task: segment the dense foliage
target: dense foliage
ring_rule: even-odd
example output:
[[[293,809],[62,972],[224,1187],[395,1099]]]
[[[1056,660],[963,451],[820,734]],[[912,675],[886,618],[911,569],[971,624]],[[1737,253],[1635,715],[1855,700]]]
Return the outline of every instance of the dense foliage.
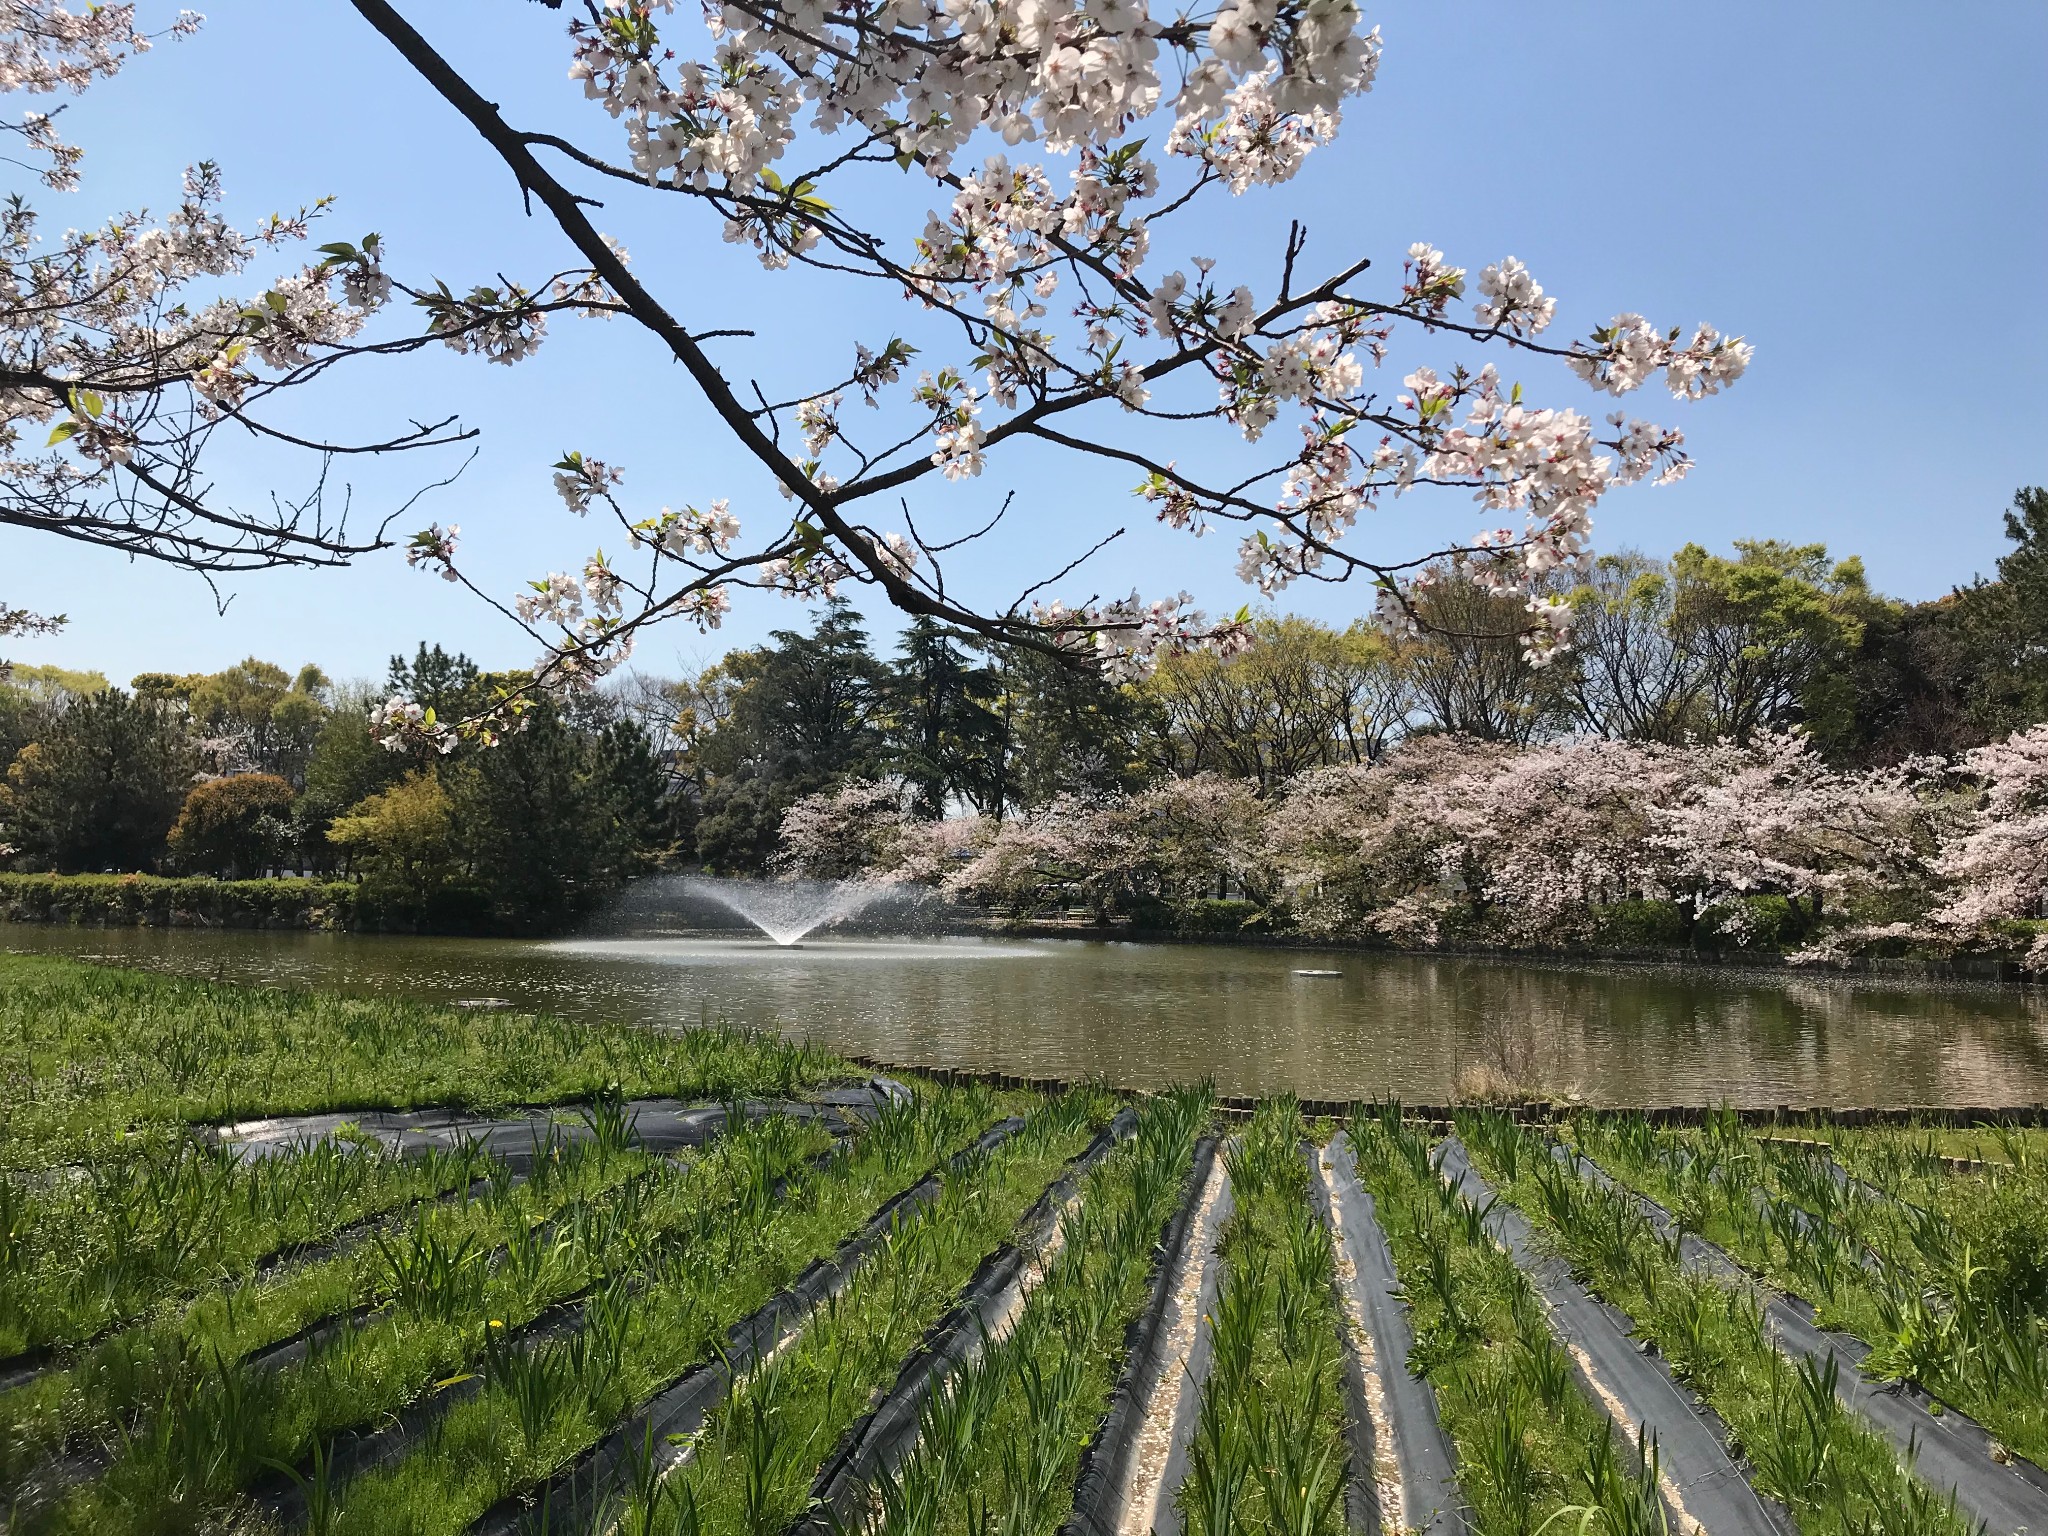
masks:
[[[198,880],[115,881],[69,892],[33,883],[7,886],[7,909],[21,915],[160,921],[180,913],[242,922],[352,922],[366,927],[521,928],[561,923],[669,850],[670,775],[643,729],[609,695],[527,712],[521,729],[492,746],[431,755],[391,750],[372,733],[371,712],[387,693],[403,691],[459,713],[504,684],[464,658],[424,644],[413,659],[395,658],[382,689],[335,685],[315,666],[291,674],[253,657],[219,674],[143,674],[125,691],[98,677],[25,669],[0,686],[0,748],[10,755],[0,787],[0,859],[25,873],[214,877],[229,883],[210,891]]]
[[[1668,562],[1617,554],[1567,595],[1579,617],[1574,656],[1537,669],[1472,614],[1446,607],[1437,630],[1397,645],[1364,628],[1341,632],[1298,618],[1264,618],[1244,654],[1179,656],[1122,689],[1004,659],[953,668],[944,697],[918,690],[913,635],[894,667],[855,651],[845,670],[847,710],[862,710],[859,746],[794,777],[757,770],[746,785],[761,810],[785,804],[778,831],[756,838],[788,873],[922,882],[1013,914],[1124,917],[1145,928],[1290,930],[1319,937],[1563,947],[1758,947],[1832,958],[1852,950],[2018,949],[2048,960],[2035,932],[2048,910],[2048,866],[2041,859],[2048,733],[2031,701],[2048,702],[2048,647],[2023,641],[2048,529],[2048,492],[2023,490],[2007,523],[2016,545],[1998,573],[1938,603],[1909,607],[1871,592],[1856,561],[1831,561],[1823,548],[1746,542],[1725,558],[1690,545]],[[691,684],[700,699],[728,689],[691,749],[707,804],[716,802],[777,694],[762,652],[738,653]],[[1939,638],[1952,663],[1937,690],[1885,636]],[[1448,585],[1443,600],[1470,604],[1471,589]],[[959,722],[950,733],[923,728],[932,715]]]

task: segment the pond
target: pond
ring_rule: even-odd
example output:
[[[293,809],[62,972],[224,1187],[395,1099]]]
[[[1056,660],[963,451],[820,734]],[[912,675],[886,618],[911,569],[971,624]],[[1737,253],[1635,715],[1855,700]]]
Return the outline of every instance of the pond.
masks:
[[[2048,1101],[2048,994],[2028,989],[1709,968],[1523,963],[1474,958],[1059,940],[814,938],[794,951],[727,934],[529,941],[354,936],[233,930],[105,929],[0,925],[0,949],[62,953],[238,982],[317,986],[681,1025],[707,1020],[744,1023],[884,1060],[1152,1086],[1210,1076],[1221,1093],[1347,1098],[1390,1095],[1432,1103],[1486,1075],[1604,1104],[2005,1105]]]

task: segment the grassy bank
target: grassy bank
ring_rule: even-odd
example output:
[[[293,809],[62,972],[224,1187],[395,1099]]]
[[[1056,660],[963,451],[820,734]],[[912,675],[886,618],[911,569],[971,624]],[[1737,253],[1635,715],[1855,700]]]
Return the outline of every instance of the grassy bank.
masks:
[[[151,975],[56,958],[0,956],[0,1167],[33,1167],[136,1153],[140,1144],[192,1122],[222,1122],[250,1116],[441,1105],[477,1109],[584,1101],[604,1094],[691,1099],[788,1096],[852,1069],[825,1053],[754,1033],[714,1028],[667,1034],[621,1024],[587,1024],[544,1015],[458,1009],[399,1000],[290,989],[248,988]]]

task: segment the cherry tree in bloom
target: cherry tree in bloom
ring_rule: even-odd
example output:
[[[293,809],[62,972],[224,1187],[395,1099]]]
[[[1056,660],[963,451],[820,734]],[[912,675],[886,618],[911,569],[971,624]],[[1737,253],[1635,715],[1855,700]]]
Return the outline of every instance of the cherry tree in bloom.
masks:
[[[1943,805],[1930,791],[1941,764],[1918,761],[1862,772],[1836,770],[1824,762],[1801,733],[1763,733],[1745,745],[1718,743],[1681,749],[1687,779],[1656,813],[1656,841],[1670,858],[1673,893],[1701,914],[1717,910],[1729,931],[1739,936],[1753,909],[1744,904],[1749,895],[1772,894],[1809,902],[1816,920],[1828,903],[1923,888],[1942,834]]]
[[[800,798],[784,814],[772,865],[779,874],[812,879],[862,880],[876,883],[945,886],[996,836],[996,823],[974,815],[929,819],[914,815],[902,784],[856,778],[839,787]]]
[[[1749,366],[1750,345],[1711,326],[1677,327],[1626,311],[1562,341],[1558,298],[1510,254],[1460,259],[1404,234],[1381,267],[1347,254],[1311,272],[1308,231],[1296,222],[1260,270],[1225,268],[1197,246],[1190,225],[1222,200],[1284,185],[1335,136],[1383,67],[1380,34],[1355,0],[1215,0],[1170,13],[1130,0],[614,0],[571,7],[561,53],[533,64],[588,100],[589,128],[570,138],[513,124],[390,0],[351,0],[355,11],[507,167],[507,191],[553,221],[567,249],[557,273],[456,283],[400,275],[402,253],[375,238],[337,241],[248,300],[176,306],[181,286],[242,271],[263,244],[303,239],[321,204],[243,237],[219,220],[220,172],[198,167],[170,221],[119,220],[49,259],[17,223],[15,284],[62,297],[17,306],[10,389],[21,500],[76,508],[84,498],[140,552],[213,559],[223,526],[261,554],[340,558],[360,549],[308,511],[254,523],[213,506],[198,464],[215,426],[260,424],[264,401],[352,357],[441,345],[497,365],[527,363],[563,323],[623,318],[645,329],[758,470],[730,485],[640,490],[618,443],[566,444],[552,486],[568,513],[611,523],[610,547],[494,602],[540,646],[535,686],[573,689],[620,665],[643,628],[669,619],[713,629],[743,588],[816,596],[855,582],[962,633],[1097,661],[1112,678],[1137,674],[1165,649],[1242,643],[1242,620],[1204,618],[1181,593],[1062,598],[1092,548],[1055,552],[1005,600],[969,601],[947,578],[945,557],[988,523],[976,493],[1025,444],[1064,452],[1173,528],[1236,530],[1239,574],[1266,595],[1299,580],[1367,582],[1389,626],[1413,623],[1409,585],[1431,563],[1524,600],[1525,644],[1540,659],[1564,640],[1570,621],[1545,579],[1584,558],[1598,501],[1615,486],[1685,473],[1682,430],[1595,403],[1661,382],[1677,403],[1718,393]],[[593,219],[599,196],[674,204],[684,238],[732,241],[789,281],[823,285],[854,314],[908,302],[822,375],[769,391],[739,380],[794,371],[819,349],[780,306],[731,321],[712,295],[656,292]],[[17,0],[0,19],[16,89],[77,88],[146,42],[128,5],[72,17],[47,0]],[[1474,499],[1488,525],[1467,542],[1394,562],[1355,534],[1406,495],[1432,489]],[[407,549],[414,564],[467,586],[456,530],[430,526]],[[1537,402],[1507,370],[1543,361],[1572,398]],[[904,182],[927,192],[925,217],[896,228],[875,208],[901,205]],[[419,447],[459,437],[449,420],[364,447]],[[1377,376],[1395,346],[1435,356],[1392,381]],[[28,454],[30,426],[62,437]],[[503,260],[478,251],[474,270],[497,275]]]
[[[842,880],[872,875],[895,867],[899,848],[911,825],[900,785],[856,778],[839,787],[800,798],[784,813],[773,864],[778,873],[809,879]]]
[[[1435,943],[1442,937],[1444,922],[1464,906],[1478,875],[1465,856],[1472,824],[1455,789],[1460,780],[1492,773],[1513,756],[1511,747],[1446,735],[1413,738],[1374,763],[1314,769],[1291,780],[1268,815],[1265,845],[1295,923],[1306,933],[1323,937],[1366,932],[1404,943]]]
[[[1009,817],[991,835],[975,839],[975,857],[959,863],[943,883],[950,893],[973,901],[1036,908],[1049,902],[1085,904],[1100,917],[1133,896],[1170,902],[1197,900],[1259,880],[1262,870],[1260,835],[1262,811],[1255,789],[1244,781],[1206,774],[1168,781],[1134,796],[1102,798],[1064,796],[1039,812]]]
[[[1998,941],[2000,925],[2048,918],[2048,725],[2037,725],[2000,742],[1969,752],[1958,766],[1962,775],[1979,788],[1967,813],[1958,818],[1933,864],[1946,889],[1946,898],[1903,936],[1955,945]],[[2023,960],[2029,970],[2048,971],[2048,929],[2033,936]]]
[[[1295,779],[1267,820],[1267,839],[1296,923],[1312,933],[1374,932],[1403,943],[1438,943],[1452,930],[1516,946],[1578,945],[1596,940],[1602,911],[1629,900],[1672,901],[1740,941],[1752,936],[1755,896],[1776,895],[1810,903],[1814,922],[1825,904],[1914,902],[1924,890],[1945,817],[1941,800],[1928,792],[1930,764],[1857,772],[1832,770],[1800,735],[1781,733],[1752,742],[1671,746],[1595,739],[1542,744],[1516,751],[1453,737],[1416,738],[1376,765],[1318,770]]]
[[[1688,753],[1635,742],[1589,739],[1533,747],[1483,772],[1462,776],[1448,795],[1464,854],[1477,874],[1475,889],[1494,937],[1516,945],[1571,945],[1593,941],[1600,909],[1628,900],[1668,898],[1672,893],[1670,861],[1656,838],[1661,810],[1686,784]]]
[[[1518,747],[1442,733],[1412,738],[1371,764],[1310,769],[1262,798],[1252,781],[1202,773],[1109,799],[1071,796],[996,823],[979,817],[919,820],[900,786],[859,782],[800,801],[785,818],[782,867],[794,873],[927,885],[970,902],[1032,910],[1080,904],[1102,917],[1154,902],[1185,903],[1229,892],[1263,903],[1281,924],[1303,935],[1431,946],[1455,940],[1541,949],[1642,941],[1613,918],[1630,903],[1651,902],[1724,943],[1798,943],[1788,960],[1824,964],[1904,946],[1941,951],[2010,949],[2020,936],[2029,968],[2048,971],[2048,938],[2014,928],[2048,918],[2048,726],[2037,726],[1951,762],[1923,760],[1857,771],[1829,767],[1798,733],[1766,734],[1747,744],[1571,740]],[[1769,898],[1792,904],[1791,926],[1765,925]]]

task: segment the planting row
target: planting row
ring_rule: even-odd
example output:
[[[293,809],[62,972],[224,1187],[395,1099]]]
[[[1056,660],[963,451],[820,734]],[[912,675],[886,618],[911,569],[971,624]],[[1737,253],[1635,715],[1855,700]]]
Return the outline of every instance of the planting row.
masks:
[[[1677,1227],[1710,1240],[1771,1286],[1806,1302],[1819,1326],[1859,1340],[1863,1374],[1904,1384],[1980,1422],[2007,1450],[2038,1463],[2048,1461],[2048,1168],[2022,1139],[2007,1137],[2012,1157],[1961,1170],[1918,1138],[1853,1136],[1838,1155],[1821,1145],[1757,1138],[1725,1119],[1688,1132],[1657,1131],[1632,1118],[1585,1118],[1572,1128],[1575,1145],[1608,1173],[1669,1211]]]
[[[286,1260],[195,1296],[166,1293],[152,1310],[0,1396],[10,1528],[21,1531],[614,1529],[753,1532],[834,1521],[891,1530],[1058,1530],[1156,1283],[1161,1235],[1181,1208],[1207,1096],[1172,1094],[1133,1113],[1094,1091],[1027,1103],[1020,1121],[987,1089],[947,1086],[884,1108],[836,1144],[818,1119],[739,1119],[706,1149],[664,1157],[611,1134],[559,1140],[522,1178],[497,1166],[390,1221],[368,1223],[307,1261]]]

